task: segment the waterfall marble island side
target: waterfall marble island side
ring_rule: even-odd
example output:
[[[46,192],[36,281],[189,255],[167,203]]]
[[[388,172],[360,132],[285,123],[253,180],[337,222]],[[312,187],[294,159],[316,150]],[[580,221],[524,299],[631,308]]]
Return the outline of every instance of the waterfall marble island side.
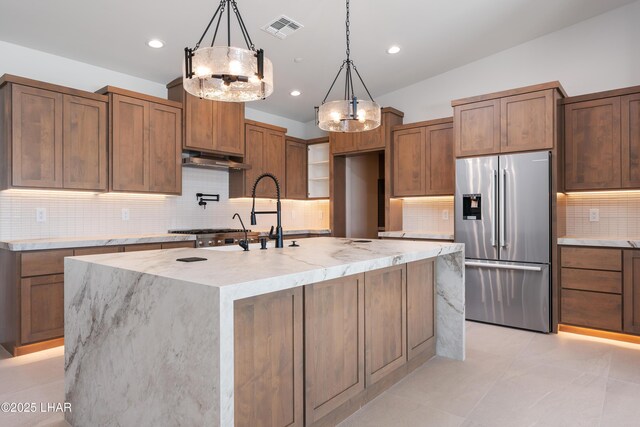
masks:
[[[434,355],[465,360],[464,302],[464,245],[453,243],[378,240],[368,241],[324,237],[301,240],[301,246],[262,250],[179,249],[66,258],[65,263],[65,395],[72,408],[66,419],[73,425],[207,425],[218,426],[251,425],[255,419],[270,417],[272,425],[330,425],[354,411]],[[176,258],[203,257],[207,261],[183,263]]]

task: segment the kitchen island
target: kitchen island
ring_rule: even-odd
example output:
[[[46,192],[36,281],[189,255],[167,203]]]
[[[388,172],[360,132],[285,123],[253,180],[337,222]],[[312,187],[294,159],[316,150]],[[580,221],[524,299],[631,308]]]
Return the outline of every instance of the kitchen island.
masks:
[[[463,361],[465,353],[464,304],[464,248],[462,244],[348,239],[323,237],[303,240],[299,247],[241,250],[180,249],[69,258],[65,259],[65,395],[72,408],[66,419],[73,425],[201,425],[222,426],[245,425],[333,425],[436,354]],[[183,263],[177,258],[202,257],[206,261]]]

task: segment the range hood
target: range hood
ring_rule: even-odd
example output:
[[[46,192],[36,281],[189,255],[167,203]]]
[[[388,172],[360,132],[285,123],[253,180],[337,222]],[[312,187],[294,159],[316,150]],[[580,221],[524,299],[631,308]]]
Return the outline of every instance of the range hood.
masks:
[[[251,166],[247,164],[238,162],[224,158],[194,156],[192,157],[184,157],[182,160],[183,167],[194,167],[214,169],[221,169],[226,170],[231,169],[244,170],[251,169]]]

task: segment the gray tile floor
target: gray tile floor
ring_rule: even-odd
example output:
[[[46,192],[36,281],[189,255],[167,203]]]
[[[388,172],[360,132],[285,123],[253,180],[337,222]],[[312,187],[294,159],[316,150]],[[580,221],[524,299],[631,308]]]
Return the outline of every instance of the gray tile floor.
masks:
[[[459,362],[436,357],[343,422],[340,427],[363,426],[472,426],[476,427],[523,426],[640,426],[640,345],[625,344],[567,334],[546,335],[468,322],[467,327],[467,361]],[[63,402],[63,349],[58,348],[12,359],[0,350],[0,402]],[[60,414],[0,414],[0,426],[67,426]]]

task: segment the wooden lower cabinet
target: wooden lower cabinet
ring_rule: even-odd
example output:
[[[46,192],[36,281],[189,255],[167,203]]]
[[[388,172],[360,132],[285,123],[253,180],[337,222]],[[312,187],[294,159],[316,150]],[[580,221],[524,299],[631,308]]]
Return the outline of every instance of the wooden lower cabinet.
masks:
[[[303,312],[302,287],[236,301],[234,309],[235,395],[235,426],[302,426],[304,414],[303,401]]]
[[[640,334],[640,251],[636,250],[626,250],[624,253],[624,279],[623,288],[624,306],[623,310],[624,314],[623,328],[625,332],[633,334]]]
[[[407,352],[409,360],[428,350],[434,343],[435,332],[434,311],[434,305],[435,301],[434,294],[435,288],[434,284],[435,278],[435,260],[431,259],[408,263],[406,269],[407,331]]]
[[[365,273],[365,376],[367,386],[375,383],[405,364],[407,359],[406,336],[406,277],[405,264],[380,270],[376,270]]]
[[[365,389],[364,374],[364,275],[361,274],[305,286],[305,403],[307,424],[314,423],[351,399]]]
[[[21,340],[23,344],[59,337],[64,334],[64,278],[63,274],[51,275],[21,279]]]
[[[566,289],[562,289],[561,305],[562,309],[561,318],[561,322],[577,326],[582,326],[592,328],[603,329],[618,332],[622,331],[622,295],[614,294]]]

